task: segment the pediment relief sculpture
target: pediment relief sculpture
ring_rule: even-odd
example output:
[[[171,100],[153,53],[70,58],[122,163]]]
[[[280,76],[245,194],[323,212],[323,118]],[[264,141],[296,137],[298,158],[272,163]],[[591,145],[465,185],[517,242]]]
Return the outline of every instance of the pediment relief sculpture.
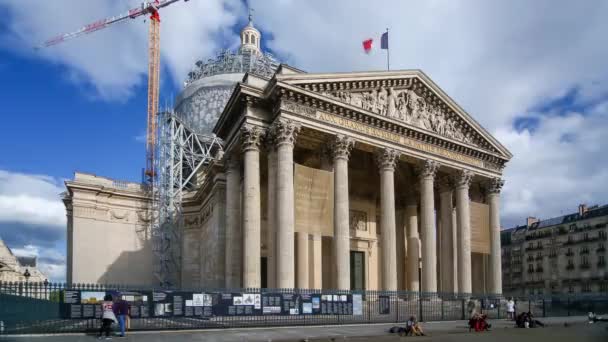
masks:
[[[452,139],[476,146],[480,146],[476,140],[472,131],[468,130],[462,123],[458,121],[445,109],[428,101],[410,88],[401,89],[383,86],[373,90],[360,92],[344,91],[336,91],[322,92],[322,94],[348,104],[358,107],[376,114],[398,120],[410,125],[427,130]]]

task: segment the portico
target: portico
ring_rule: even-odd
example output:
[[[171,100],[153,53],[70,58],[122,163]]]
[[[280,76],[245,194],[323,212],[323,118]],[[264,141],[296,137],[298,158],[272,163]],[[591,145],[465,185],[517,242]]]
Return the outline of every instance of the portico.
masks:
[[[247,75],[234,91],[214,130],[225,143],[225,153],[221,161],[225,174],[226,240],[225,263],[224,287],[333,288],[346,290],[361,287],[368,289],[463,293],[480,292],[501,293],[499,201],[502,169],[512,155],[420,71],[405,71],[335,74],[307,74],[283,65],[271,80]],[[481,265],[480,272],[473,272],[473,265]]]

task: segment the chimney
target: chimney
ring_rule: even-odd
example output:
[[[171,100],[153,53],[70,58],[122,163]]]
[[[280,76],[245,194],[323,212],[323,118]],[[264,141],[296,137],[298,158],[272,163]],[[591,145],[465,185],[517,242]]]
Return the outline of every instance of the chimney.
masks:
[[[586,213],[588,209],[586,204],[580,204],[578,208],[579,215],[581,216],[585,213]]]
[[[534,217],[528,217],[527,220],[527,226],[528,228],[533,224],[540,221],[538,218]]]

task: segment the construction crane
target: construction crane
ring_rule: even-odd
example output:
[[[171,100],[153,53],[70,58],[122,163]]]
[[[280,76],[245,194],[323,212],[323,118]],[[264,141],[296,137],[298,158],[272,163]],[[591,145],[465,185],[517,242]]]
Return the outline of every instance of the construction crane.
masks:
[[[38,48],[50,47],[85,34],[88,34],[103,29],[113,24],[121,22],[129,19],[134,19],[146,15],[150,15],[149,40],[148,52],[149,56],[148,67],[148,87],[147,110],[146,158],[146,167],[145,171],[146,181],[149,185],[152,185],[156,176],[155,157],[155,151],[157,136],[157,116],[159,96],[160,60],[160,19],[159,10],[181,0],[156,0],[143,2],[139,7],[131,9],[127,12],[111,17],[99,20],[84,26],[75,31],[59,35],[41,44]],[[190,0],[182,0],[186,2]]]

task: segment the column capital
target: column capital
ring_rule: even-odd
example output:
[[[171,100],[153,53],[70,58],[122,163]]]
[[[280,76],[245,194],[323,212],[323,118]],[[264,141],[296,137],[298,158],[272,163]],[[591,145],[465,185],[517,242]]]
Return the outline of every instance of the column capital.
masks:
[[[301,128],[300,123],[287,119],[281,118],[274,121],[269,130],[271,132],[270,135],[273,139],[277,147],[284,144],[288,144],[293,147],[298,134]]]
[[[496,177],[495,178],[491,178],[487,184],[486,185],[486,190],[487,194],[499,194],[505,182],[503,179]]]
[[[472,171],[465,169],[461,169],[453,178],[454,184],[456,188],[469,188],[470,184],[471,184],[474,174]]]
[[[343,159],[348,160],[350,155],[351,150],[354,145],[354,140],[350,137],[342,134],[338,134],[334,139],[331,145],[332,149],[333,159]]]
[[[453,190],[454,186],[454,182],[451,176],[441,176],[441,177],[437,177],[437,184],[439,189],[439,193],[445,193],[450,192]]]
[[[418,174],[419,178],[423,179],[424,178],[434,178],[439,167],[439,163],[435,161],[428,159],[421,163],[417,166],[416,171]]]
[[[252,150],[258,151],[261,144],[264,133],[263,129],[257,126],[246,124],[241,129],[241,151],[244,152]]]
[[[378,150],[375,154],[375,159],[378,166],[380,170],[385,170],[394,171],[398,160],[401,153],[393,149],[387,148],[381,149],[383,150]]]

